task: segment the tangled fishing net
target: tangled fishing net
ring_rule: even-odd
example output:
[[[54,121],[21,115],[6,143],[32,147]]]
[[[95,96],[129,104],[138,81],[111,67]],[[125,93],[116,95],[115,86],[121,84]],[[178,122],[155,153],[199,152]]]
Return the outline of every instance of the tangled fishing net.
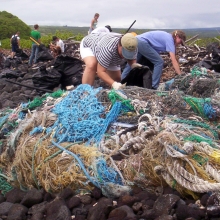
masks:
[[[5,109],[0,112],[0,161],[1,171],[0,176],[2,183],[0,188],[6,192],[13,187],[20,187],[23,191],[32,188],[43,188],[49,192],[58,192],[67,187],[74,189],[85,189],[90,190],[95,186],[101,189],[103,194],[113,198],[129,192],[134,184],[146,189],[154,189],[159,186],[169,185],[184,195],[190,195],[197,199],[199,193],[220,190],[220,178],[218,170],[220,169],[220,128],[219,124],[220,118],[220,102],[219,79],[217,74],[202,72],[197,70],[186,76],[178,76],[169,85],[169,90],[152,90],[131,86],[119,91],[98,88],[94,88],[88,85],[81,85],[69,92],[58,91],[51,94],[47,94],[28,103],[22,103],[17,109]]]

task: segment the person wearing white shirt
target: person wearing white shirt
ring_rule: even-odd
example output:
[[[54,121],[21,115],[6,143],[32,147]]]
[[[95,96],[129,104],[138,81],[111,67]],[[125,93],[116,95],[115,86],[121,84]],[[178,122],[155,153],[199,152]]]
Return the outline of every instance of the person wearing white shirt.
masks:
[[[91,34],[96,33],[104,32],[107,33],[112,32],[112,30],[110,26],[108,25],[104,26],[106,27],[98,27],[94,29],[91,33]]]
[[[62,54],[64,51],[64,42],[62,40],[55,36],[54,35],[52,39],[56,46],[59,46],[61,49]],[[53,46],[51,43],[50,48],[53,49],[54,45]]]

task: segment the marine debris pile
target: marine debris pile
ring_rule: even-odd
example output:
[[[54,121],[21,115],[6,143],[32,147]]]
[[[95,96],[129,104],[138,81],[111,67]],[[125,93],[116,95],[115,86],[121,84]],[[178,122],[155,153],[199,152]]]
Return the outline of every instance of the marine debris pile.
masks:
[[[28,103],[23,103],[15,109],[2,109],[0,122],[1,134],[1,159],[2,173],[7,174],[7,179],[14,185],[24,189],[35,187],[39,188],[43,187],[46,191],[55,192],[62,190],[68,186],[74,189],[85,187],[89,189],[93,186],[101,188],[105,196],[115,196],[113,190],[109,191],[109,185],[115,185],[123,191],[136,184],[144,188],[160,186],[166,184],[171,185],[175,183],[175,189],[184,194],[191,194],[218,190],[220,185],[218,172],[219,168],[220,149],[219,140],[220,128],[219,124],[220,118],[220,82],[218,73],[204,74],[200,72],[199,78],[193,71],[188,75],[174,80],[170,87],[175,88],[168,91],[156,91],[135,87],[128,87],[121,91],[117,91],[99,88],[94,88],[88,85],[79,85],[72,91],[66,91],[58,90],[53,93],[48,93]],[[191,79],[190,88],[194,86],[202,78],[207,79],[210,90],[206,90],[206,96],[198,92],[196,96],[189,96],[181,86]],[[210,82],[210,77],[215,78],[215,88]],[[183,90],[176,89],[177,86]]]
[[[22,102],[14,108],[2,108],[0,112],[0,165],[1,169],[0,178],[0,189],[2,194],[6,194],[14,188],[19,188],[24,191],[35,189],[44,190],[48,193],[58,194],[68,188],[74,191],[84,190],[88,192],[99,189],[104,196],[113,199],[119,198],[130,193],[137,187],[147,192],[158,193],[158,189],[164,189],[168,186],[178,192],[184,198],[190,197],[195,200],[199,199],[205,194],[219,198],[220,180],[220,73],[206,68],[202,65],[193,65],[187,73],[161,83],[158,90],[153,90],[132,86],[128,86],[119,91],[111,89],[80,84],[71,91],[59,89],[39,95],[27,102]],[[152,217],[146,219],[157,219]]]

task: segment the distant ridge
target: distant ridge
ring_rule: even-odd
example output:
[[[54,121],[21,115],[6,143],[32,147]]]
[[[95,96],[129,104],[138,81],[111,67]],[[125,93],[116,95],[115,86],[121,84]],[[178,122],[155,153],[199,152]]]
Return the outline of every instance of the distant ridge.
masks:
[[[57,31],[71,31],[75,34],[81,33],[79,34],[87,35],[89,27],[85,27],[69,26],[40,26],[40,32],[46,35],[51,33],[53,34]],[[180,29],[183,30],[186,34],[188,36],[193,36],[199,34],[199,37],[205,38],[207,37],[211,38],[220,36],[220,27],[215,27],[211,28],[194,28]],[[144,32],[148,31],[159,30],[163,30],[169,32],[176,30],[177,29],[144,29],[132,28],[131,27],[130,32],[135,32],[138,34],[144,33]],[[123,33],[128,29],[126,28],[116,28],[112,27],[113,31],[114,32]],[[33,25],[30,25],[31,28],[33,28]]]

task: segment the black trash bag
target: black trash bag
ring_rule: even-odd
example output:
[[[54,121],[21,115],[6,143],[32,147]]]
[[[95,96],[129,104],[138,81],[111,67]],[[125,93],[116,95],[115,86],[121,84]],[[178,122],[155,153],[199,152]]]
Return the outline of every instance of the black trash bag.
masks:
[[[4,63],[4,67],[2,68],[10,68],[11,66],[11,58],[7,58]]]
[[[212,59],[209,61],[211,66],[212,67],[207,68],[216,72],[220,72],[220,49],[219,42],[214,42],[210,44],[209,44],[206,49],[207,49],[208,53],[212,53],[211,54]],[[206,67],[205,64],[204,67]],[[208,61],[203,61],[206,62]]]
[[[205,67],[207,69],[212,70],[212,64],[211,60],[203,60],[199,62],[194,65],[194,66],[201,67]]]
[[[142,57],[138,60],[137,59],[137,63],[141,64],[141,65],[149,67],[149,68],[153,73],[154,65],[154,64],[146,58],[144,56],[140,56]],[[122,73],[127,64],[127,62],[124,58],[121,62],[120,66],[121,70]]]
[[[19,64],[22,64],[22,62],[21,58],[17,58],[19,57],[15,58],[11,59],[13,58],[7,58],[4,63],[4,68],[8,68],[13,67],[14,68],[18,67]]]
[[[141,67],[136,67],[132,69],[129,73],[121,82],[122,84],[126,83],[127,86],[136,86],[151,89],[152,87],[152,71],[147,66],[143,66]]]
[[[40,61],[44,61],[42,62],[52,60],[54,59],[50,52],[50,50],[46,48],[45,48],[41,50],[40,51],[37,55],[37,61],[39,62]],[[41,45],[38,47],[41,48]]]
[[[216,63],[212,62],[212,67],[214,71],[220,73],[220,62]]]
[[[219,43],[218,42],[215,42],[208,44],[206,48],[206,49],[208,53],[212,53],[214,48],[219,48]]]
[[[39,47],[39,52],[44,51],[48,51],[48,49],[44,44],[40,44]]]
[[[219,63],[220,59],[220,48],[213,48],[212,55],[212,61],[213,61],[217,63]]]
[[[220,48],[218,47],[214,47],[212,53],[212,61],[211,59],[212,63],[212,67],[215,72],[219,72],[220,74]]]
[[[55,69],[54,68],[46,69],[46,66],[41,66],[36,73],[32,76],[32,80],[35,87],[45,89],[52,90],[58,86],[60,84],[61,74]]]
[[[15,56],[21,58],[21,60],[25,60],[29,59],[29,56],[21,49],[17,49],[16,52]]]
[[[147,66],[153,73],[154,65],[150,60],[149,61],[146,57],[142,56],[141,57],[138,61],[137,59],[137,63],[142,64],[140,65]]]
[[[22,72],[18,70],[17,71],[15,70],[9,69],[5,69],[1,71],[0,78],[10,78],[8,79],[13,78],[17,78],[22,77],[26,74],[23,72],[22,74]]]
[[[54,68],[62,75],[61,80],[61,88],[64,89],[68,86],[72,85],[76,86],[81,84],[82,82],[82,77],[83,69],[82,65],[85,64],[81,60],[76,58],[64,55],[61,55],[57,57],[54,63]]]
[[[20,63],[21,65],[22,63],[22,61],[20,57],[16,57],[16,58],[11,59],[11,66],[14,68],[18,67]]]

